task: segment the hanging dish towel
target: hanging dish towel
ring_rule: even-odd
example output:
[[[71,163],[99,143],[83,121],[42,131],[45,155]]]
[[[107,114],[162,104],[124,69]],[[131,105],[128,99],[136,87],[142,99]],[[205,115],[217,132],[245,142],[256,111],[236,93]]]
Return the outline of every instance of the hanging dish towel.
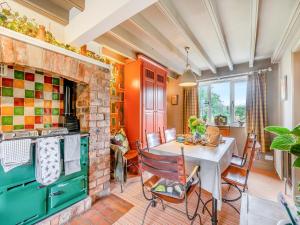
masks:
[[[1,164],[3,168],[4,172],[8,172],[14,168],[29,163],[31,160],[31,139],[22,139],[18,140],[14,140],[6,141],[1,142],[0,147],[0,152]]]
[[[80,134],[75,134],[77,135],[66,135],[64,138],[64,161],[65,175],[68,175],[77,172],[81,170],[80,159]]]
[[[37,139],[36,148],[36,181],[44,185],[49,185],[53,183],[57,180],[59,179],[61,170],[60,157],[60,148],[59,137],[50,137],[46,138],[43,138]]]

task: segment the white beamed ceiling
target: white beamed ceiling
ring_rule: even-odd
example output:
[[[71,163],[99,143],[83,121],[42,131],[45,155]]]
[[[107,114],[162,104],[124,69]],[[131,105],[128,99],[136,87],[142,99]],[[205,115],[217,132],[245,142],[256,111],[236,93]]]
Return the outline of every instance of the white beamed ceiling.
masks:
[[[85,7],[82,13],[70,20],[69,25],[65,27],[65,41],[79,39],[80,45],[93,40],[131,59],[135,53],[142,53],[178,73],[182,73],[185,67],[185,46],[191,47],[190,54],[190,63],[194,72],[200,74],[202,70],[210,70],[216,74],[216,68],[226,66],[232,69],[232,64],[249,63],[249,68],[257,59],[272,58],[272,62],[277,62],[286,46],[290,36],[292,36],[295,30],[300,29],[297,25],[300,19],[299,0],[141,0],[126,0],[129,2],[123,10],[118,9],[118,5],[103,0],[105,6],[99,8],[98,0],[85,0]],[[110,8],[109,12],[105,10],[105,19],[101,12],[106,8]],[[130,6],[135,6],[135,10],[125,10]],[[83,21],[79,20],[83,14],[87,18]],[[50,0],[54,4],[59,5],[56,0]],[[69,32],[71,26],[75,32]],[[95,27],[91,25],[96,22]],[[134,5],[138,1],[139,5]]]

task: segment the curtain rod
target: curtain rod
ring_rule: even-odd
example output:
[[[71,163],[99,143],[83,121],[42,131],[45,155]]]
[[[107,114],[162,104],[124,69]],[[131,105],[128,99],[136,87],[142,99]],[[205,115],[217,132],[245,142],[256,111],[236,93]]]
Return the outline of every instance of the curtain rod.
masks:
[[[253,75],[256,73],[267,72],[271,72],[273,68],[269,67],[268,68],[256,70],[247,72],[234,74],[230,75],[223,76],[210,78],[199,80],[196,81],[199,82],[204,82],[217,80],[221,80],[231,78],[239,77],[243,76],[248,75],[248,76]]]

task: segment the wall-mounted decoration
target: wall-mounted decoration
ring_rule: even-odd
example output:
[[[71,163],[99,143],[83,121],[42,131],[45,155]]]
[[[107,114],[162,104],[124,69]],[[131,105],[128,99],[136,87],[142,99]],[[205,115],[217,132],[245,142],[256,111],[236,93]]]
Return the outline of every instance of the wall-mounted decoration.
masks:
[[[171,104],[174,105],[178,105],[178,97],[180,96],[176,95],[172,95],[171,98]]]
[[[288,92],[287,94],[288,88],[287,79],[287,75],[284,75],[281,79],[281,99],[284,101],[288,99]]]

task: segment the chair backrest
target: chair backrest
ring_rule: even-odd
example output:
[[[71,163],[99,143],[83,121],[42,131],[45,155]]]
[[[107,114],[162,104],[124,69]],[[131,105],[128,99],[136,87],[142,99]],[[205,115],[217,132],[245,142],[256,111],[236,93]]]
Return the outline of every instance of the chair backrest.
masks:
[[[141,173],[146,172],[148,172],[159,177],[173,181],[179,182],[184,185],[186,182],[185,168],[184,153],[183,147],[181,147],[181,155],[177,156],[171,155],[160,155],[144,151],[139,148],[139,165],[141,172]]]
[[[246,159],[248,159],[246,158],[250,155],[249,152],[251,153],[251,150],[254,145],[255,147],[255,143],[257,143],[253,141],[256,141],[256,134],[254,133],[248,133],[247,136],[246,143],[245,141],[244,149],[242,157]]]
[[[255,159],[256,151],[256,142],[257,142],[255,138],[251,147],[250,149],[249,147],[248,153],[249,159],[247,163],[247,170],[248,174],[251,169],[253,165]]]
[[[160,133],[161,132],[157,132],[147,133],[146,129],[145,131],[146,141],[148,149],[155,147],[162,144]]]
[[[174,128],[170,128],[168,129],[164,129],[164,138],[166,143],[172,141],[176,140],[176,129]]]

